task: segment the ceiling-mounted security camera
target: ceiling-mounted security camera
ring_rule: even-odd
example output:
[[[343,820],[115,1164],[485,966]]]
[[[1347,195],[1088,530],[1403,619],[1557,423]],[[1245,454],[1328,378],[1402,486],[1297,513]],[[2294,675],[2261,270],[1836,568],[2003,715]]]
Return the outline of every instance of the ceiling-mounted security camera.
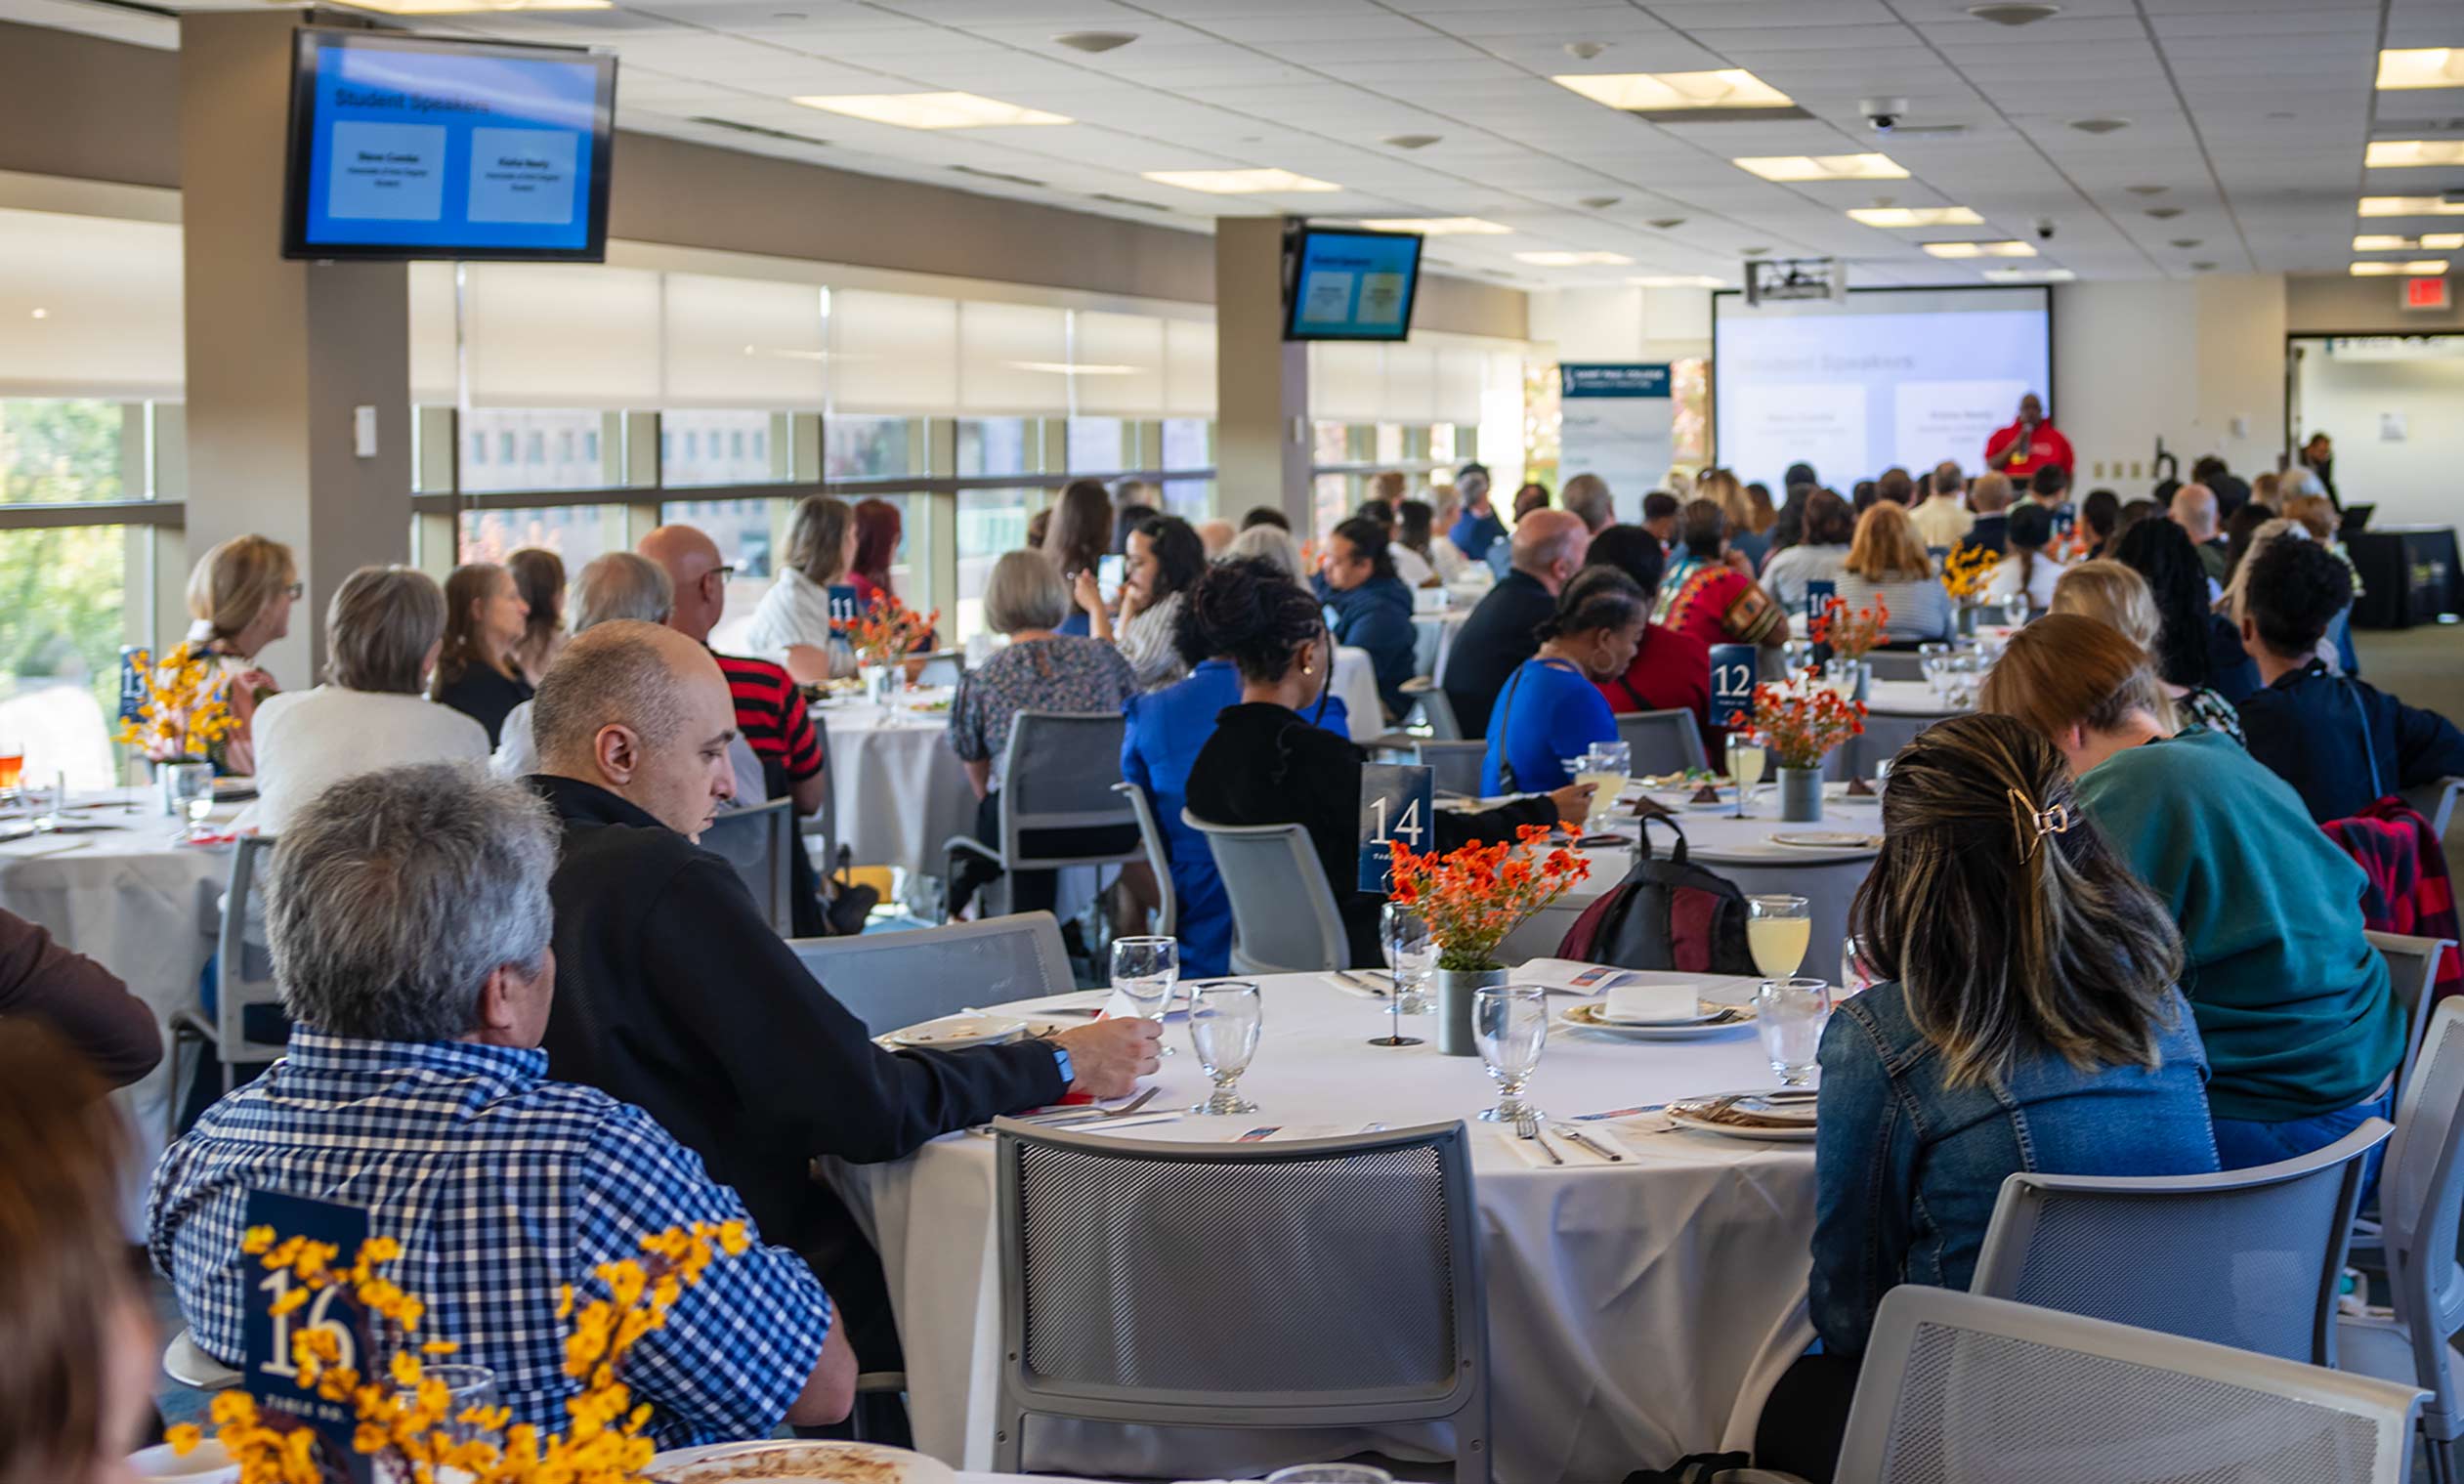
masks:
[[[2037,218],[2033,224],[2035,234],[2041,240],[2052,240],[2056,234],[2057,225],[2051,218]]]
[[[1909,110],[1909,100],[1903,97],[1879,97],[1859,100],[1859,109],[1870,127],[1876,134],[1889,135],[1895,129]]]

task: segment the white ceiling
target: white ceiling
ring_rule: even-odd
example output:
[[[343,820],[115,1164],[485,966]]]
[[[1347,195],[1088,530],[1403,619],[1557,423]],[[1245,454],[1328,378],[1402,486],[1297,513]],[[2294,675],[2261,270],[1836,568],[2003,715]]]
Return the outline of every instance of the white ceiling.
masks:
[[[2024,237],[2041,217],[2058,227],[2035,265],[2114,280],[2239,272],[2344,271],[2354,233],[2457,230],[2456,218],[2356,220],[2357,197],[2464,189],[2464,167],[2363,171],[2370,138],[2464,137],[2464,89],[2376,93],[2379,49],[2464,45],[2464,0],[2062,0],[2060,16],[2018,29],[1968,17],[1964,0],[617,0],[616,10],[434,19],[425,31],[608,46],[619,53],[619,124],[704,143],[1202,232],[1213,215],[1482,216],[1513,234],[1431,239],[1431,265],[1530,288],[1613,283],[1645,274],[1708,274],[1735,282],[1744,249],[1850,259],[1858,283],[1976,282],[1985,264],[1938,262],[1918,250],[1923,239]],[[1811,119],[1653,126],[1549,82],[1551,73],[1699,70],[1741,66],[1794,98]],[[881,125],[795,106],[791,95],[963,90],[1076,118],[1075,125],[925,132]],[[1883,150],[1912,173],[1906,181],[1776,185],[1733,167],[1730,156],[1858,152]],[[1213,197],[1141,180],[1141,171],[1273,166],[1344,186],[1338,193]],[[0,0],[0,16],[172,46],[173,24],[78,0]],[[1848,206],[1973,206],[1985,227],[1888,232],[1851,223]],[[1860,120],[1859,99],[1905,96],[1911,123],[1965,125],[1955,139],[1878,138]],[[1633,266],[1544,270],[1513,261],[1518,250],[1621,252]],[[1051,39],[1078,29],[1135,32],[1132,45],[1085,56]],[[810,146],[694,122],[706,116],[828,141]],[[2127,129],[2092,136],[2068,125],[2095,115],[2129,119]],[[1381,143],[1411,133],[1441,137],[1418,151]],[[1565,50],[1576,41],[1606,44],[1587,62]]]

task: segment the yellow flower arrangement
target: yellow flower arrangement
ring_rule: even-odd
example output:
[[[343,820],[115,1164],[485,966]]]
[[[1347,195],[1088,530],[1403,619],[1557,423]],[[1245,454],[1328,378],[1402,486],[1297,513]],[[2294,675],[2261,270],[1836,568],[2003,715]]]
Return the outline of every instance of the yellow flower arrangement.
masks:
[[[148,758],[158,761],[207,757],[213,745],[238,730],[240,724],[230,703],[227,678],[220,674],[210,654],[192,646],[182,646],[159,667],[146,650],[133,651],[129,661],[143,681],[145,693],[135,719],[122,722],[117,741],[123,746],[142,749]]]
[[[1955,601],[1967,602],[1982,596],[2001,561],[2000,554],[1980,547],[1961,547],[1951,553],[1945,561],[1941,576],[1942,585]]]
[[[701,1278],[715,1255],[740,1256],[751,1244],[743,1222],[673,1228],[641,1239],[645,1259],[605,1263],[594,1271],[607,1295],[582,1303],[570,1284],[563,1291],[558,1319],[568,1324],[564,1370],[582,1389],[566,1402],[571,1427],[542,1438],[534,1426],[511,1423],[508,1407],[470,1407],[455,1415],[447,1384],[427,1373],[422,1358],[451,1355],[457,1344],[442,1338],[413,1343],[426,1304],[376,1272],[402,1254],[394,1238],[371,1237],[346,1268],[335,1246],[295,1237],[280,1241],[270,1226],[248,1229],[241,1251],[295,1280],[270,1305],[276,1317],[298,1311],[319,1291],[339,1287],[367,1317],[372,1331],[389,1331],[400,1338],[373,1381],[344,1363],[340,1337],[330,1324],[296,1331],[291,1341],[299,1384],[330,1402],[354,1407],[354,1451],[392,1464],[392,1476],[418,1484],[438,1484],[440,1469],[450,1469],[474,1484],[622,1484],[639,1479],[657,1450],[642,1433],[652,1416],[617,1377],[621,1360]],[[218,1439],[240,1469],[240,1484],[321,1484],[316,1433],[297,1419],[260,1409],[254,1396],[235,1390],[217,1393],[210,1414]],[[165,1433],[174,1450],[185,1455],[202,1443],[203,1429],[182,1424]]]

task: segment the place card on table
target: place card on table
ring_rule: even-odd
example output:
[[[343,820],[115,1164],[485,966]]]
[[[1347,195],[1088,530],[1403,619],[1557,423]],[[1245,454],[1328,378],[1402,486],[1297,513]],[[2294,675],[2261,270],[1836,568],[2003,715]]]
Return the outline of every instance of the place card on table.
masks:
[[[1549,989],[1568,990],[1588,995],[1600,993],[1620,984],[1632,982],[1636,972],[1619,967],[1560,958],[1543,957],[1527,960],[1511,972],[1515,981],[1536,984]]]

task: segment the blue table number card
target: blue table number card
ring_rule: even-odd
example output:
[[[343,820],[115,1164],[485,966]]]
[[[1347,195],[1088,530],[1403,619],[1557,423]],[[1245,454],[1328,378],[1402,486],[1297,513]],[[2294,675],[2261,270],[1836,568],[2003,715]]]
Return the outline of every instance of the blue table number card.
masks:
[[[832,634],[844,636],[849,633],[863,613],[857,589],[852,585],[834,585],[826,589],[828,620]]]
[[[1370,765],[1362,767],[1357,890],[1383,895],[1389,891],[1393,842],[1399,840],[1417,854],[1433,849],[1433,772],[1426,766]]]
[[[132,724],[141,720],[141,711],[147,699],[145,677],[140,673],[135,657],[142,652],[138,646],[122,646],[119,651],[119,694],[117,719]]]
[[[366,1377],[385,1374],[379,1358],[371,1355],[371,1336],[363,1314],[341,1284],[321,1289],[307,1305],[277,1319],[269,1311],[276,1300],[298,1281],[290,1273],[264,1271],[249,1260],[252,1279],[244,1300],[243,1354],[244,1387],[265,1412],[280,1412],[300,1419],[321,1439],[326,1478],[374,1484],[373,1461],[351,1447],[358,1418],[353,1404],[328,1401],[298,1382],[299,1371],[293,1360],[292,1336],[305,1330],[325,1327],[337,1333],[343,1362]],[[352,1263],[369,1233],[369,1216],[363,1208],[253,1190],[246,1199],[245,1225],[272,1227],[280,1241],[297,1236],[334,1245],[339,1265]]]
[[[1824,613],[1827,606],[1837,593],[1837,583],[1831,580],[1811,579],[1806,583],[1806,588],[1805,612],[1808,621]]]
[[[1712,647],[1710,654],[1711,677],[1711,720],[1718,727],[1728,728],[1732,714],[1740,711],[1751,712],[1758,676],[1759,655],[1753,645],[1728,644]]]

